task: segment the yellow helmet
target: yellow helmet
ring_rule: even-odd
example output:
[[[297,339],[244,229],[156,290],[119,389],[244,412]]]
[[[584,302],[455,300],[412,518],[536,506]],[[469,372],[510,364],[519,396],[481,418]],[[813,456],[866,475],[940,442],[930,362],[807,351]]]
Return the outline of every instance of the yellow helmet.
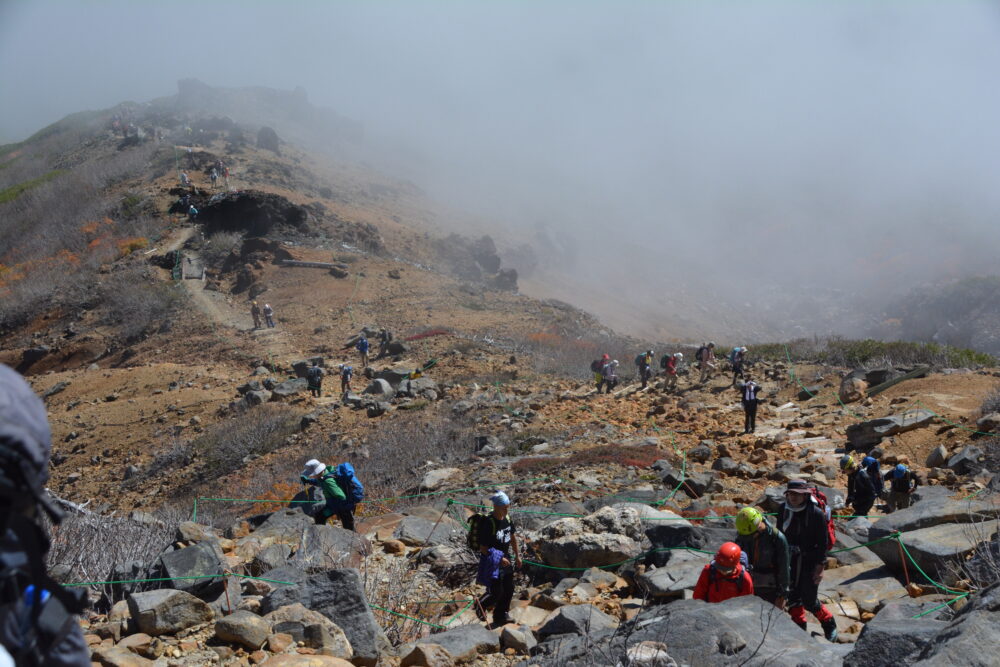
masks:
[[[854,471],[858,466],[857,462],[850,454],[845,454],[840,460],[840,468],[844,471],[850,473]]]
[[[735,523],[737,531],[740,535],[751,535],[757,531],[760,524],[763,519],[763,514],[755,507],[743,507],[736,516]]]

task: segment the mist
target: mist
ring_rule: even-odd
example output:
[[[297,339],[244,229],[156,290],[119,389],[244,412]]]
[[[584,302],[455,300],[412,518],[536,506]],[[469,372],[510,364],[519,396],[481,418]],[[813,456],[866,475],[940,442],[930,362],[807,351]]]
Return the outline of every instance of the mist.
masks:
[[[0,6],[0,141],[16,141],[70,112],[173,94],[178,79],[196,77],[214,86],[305,87],[311,102],[364,123],[366,160],[419,185],[433,198],[486,221],[501,247],[534,242],[540,230],[576,251],[541,261],[547,269],[521,282],[529,294],[559,297],[594,311],[613,327],[661,338],[728,333],[754,340],[777,335],[862,332],[879,318],[879,305],[918,286],[995,269],[1000,191],[994,184],[1000,162],[1000,97],[994,75],[1000,68],[1000,11],[988,2],[787,2],[295,3],[163,2],[6,2]]]

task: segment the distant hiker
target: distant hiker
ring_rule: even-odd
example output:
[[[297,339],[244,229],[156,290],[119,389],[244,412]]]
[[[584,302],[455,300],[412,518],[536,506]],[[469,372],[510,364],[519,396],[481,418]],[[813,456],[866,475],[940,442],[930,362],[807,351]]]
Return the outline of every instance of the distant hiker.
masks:
[[[271,328],[275,327],[273,316],[274,312],[272,307],[266,302],[262,310],[267,326]]]
[[[189,221],[195,221],[199,213],[198,209],[192,204],[188,209],[188,217]]]
[[[726,542],[718,550],[715,556],[709,564],[704,567],[697,581],[693,594],[694,599],[712,603],[721,602],[734,597],[754,594],[754,584],[749,574],[741,561],[743,554],[741,548],[733,542]]]
[[[407,374],[406,393],[412,396],[412,380],[417,379],[423,377],[423,369],[419,367]]]
[[[508,517],[510,499],[504,492],[497,492],[490,498],[493,508],[489,515],[478,515],[479,519],[474,521],[475,536],[470,538],[477,545],[479,554],[479,564],[476,582],[486,586],[486,593],[477,600],[477,616],[485,622],[485,611],[493,607],[493,620],[492,627],[497,628],[514,621],[508,615],[514,590],[513,575],[515,568],[520,568],[522,564],[515,527]],[[511,562],[511,551],[515,559]]]
[[[321,397],[322,381],[324,374],[323,369],[319,366],[318,361],[313,361],[312,365],[307,371],[307,377],[309,384],[309,388],[314,397]]]
[[[699,382],[703,384],[710,378],[712,372],[715,368],[715,355],[714,351],[715,347],[715,342],[709,342],[699,347],[695,354],[695,358],[699,362],[700,376]]]
[[[331,516],[337,515],[345,529],[354,531],[354,511],[357,503],[363,499],[363,485],[356,479],[353,467],[350,463],[343,463],[337,466],[327,466],[315,459],[306,462],[305,468],[300,476],[301,483],[318,487],[322,490],[325,501],[324,506],[316,508],[313,518],[316,524],[325,524]]]
[[[88,606],[83,591],[64,588],[48,576],[46,558],[50,544],[45,524],[56,525],[62,520],[63,514],[53,503],[45,488],[49,478],[51,434],[44,404],[20,375],[6,366],[0,364],[0,537],[0,579],[3,583],[0,599],[0,666],[90,667],[89,652],[76,616]]]
[[[254,325],[254,329],[258,329],[261,328],[261,320],[260,322],[261,310],[257,301],[253,301],[251,307],[250,312],[253,319]]]
[[[840,468],[848,475],[846,504],[851,505],[856,515],[863,516],[867,515],[874,504],[877,497],[874,485],[866,471],[862,469],[851,455],[845,454],[840,461]]]
[[[676,389],[677,383],[677,372],[679,364],[683,361],[683,354],[679,352],[672,354],[664,354],[660,362],[661,367],[664,371],[664,391],[669,390]]]
[[[790,551],[785,535],[766,519],[761,511],[754,507],[744,507],[737,514],[735,523],[738,536],[735,541],[747,556],[754,585],[754,594],[774,604],[780,609],[784,610],[790,583]]]
[[[910,507],[912,503],[912,494],[921,483],[915,472],[909,470],[905,464],[897,464],[893,469],[886,473],[883,479],[890,482],[890,488],[888,498],[887,512],[892,512],[898,509],[904,509]]]
[[[225,179],[225,184],[227,188],[229,187],[230,169],[227,165],[223,171],[224,181]]]
[[[353,368],[346,364],[340,364],[338,368],[339,368],[341,383],[341,393],[345,394],[351,391],[351,381],[353,374]]]
[[[876,498],[886,499],[886,495],[879,460],[869,455],[863,458],[861,462],[861,467],[865,470],[872,482],[875,489]]]
[[[649,350],[636,357],[635,362],[638,368],[641,385],[641,389],[645,389],[652,374],[652,367],[654,356],[653,350]]]
[[[370,344],[363,332],[359,338],[355,346],[356,350],[360,353],[361,364],[363,368],[367,368],[369,364],[369,356]]]
[[[776,525],[786,537],[791,554],[790,590],[787,603],[792,620],[804,630],[806,629],[806,611],[812,613],[820,622],[827,640],[833,642],[837,636],[837,628],[833,614],[818,600],[818,590],[823,574],[827,552],[830,547],[829,518],[812,491],[804,480],[790,480],[787,485],[783,503],[779,506]]]
[[[606,393],[610,394],[613,389],[618,385],[618,378],[617,371],[619,364],[618,360],[613,360],[603,366],[602,371],[602,378]],[[598,389],[598,393],[600,393],[600,386]]]
[[[746,358],[747,348],[745,347],[734,347],[730,354],[729,360],[733,371],[733,378],[732,385],[736,385],[737,378],[744,379],[744,367]]]
[[[378,357],[381,358],[387,356],[389,344],[392,340],[392,333],[385,328],[381,328],[379,332],[379,348]]]
[[[738,387],[741,392],[741,401],[745,416],[744,425],[744,434],[751,434],[755,431],[756,423],[755,423],[759,400],[758,395],[761,387],[749,376],[746,381]]]
[[[185,171],[180,174],[180,181],[182,186],[187,186],[191,185],[191,183],[188,175]]]
[[[214,166],[210,173],[210,178],[213,189],[216,187],[218,178],[218,172]]]
[[[592,361],[590,367],[591,372],[594,373],[594,380],[598,394],[600,393],[604,382],[603,371],[604,366],[610,362],[610,358],[608,354],[604,354],[601,359]]]

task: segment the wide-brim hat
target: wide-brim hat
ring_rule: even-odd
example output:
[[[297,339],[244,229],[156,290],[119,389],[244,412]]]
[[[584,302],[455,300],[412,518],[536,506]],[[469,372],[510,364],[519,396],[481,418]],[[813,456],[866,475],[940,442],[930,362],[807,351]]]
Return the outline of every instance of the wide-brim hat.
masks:
[[[785,493],[790,493],[811,494],[811,490],[805,480],[790,480],[787,484],[785,491]]]
[[[321,462],[315,459],[307,461],[301,475],[309,477],[319,475],[325,470],[326,466]]]

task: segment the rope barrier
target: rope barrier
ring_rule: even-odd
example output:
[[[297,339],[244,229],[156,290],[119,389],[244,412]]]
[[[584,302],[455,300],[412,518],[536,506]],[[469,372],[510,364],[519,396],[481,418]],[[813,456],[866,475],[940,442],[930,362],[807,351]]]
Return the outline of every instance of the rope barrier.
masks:
[[[920,613],[912,617],[912,619],[917,619],[948,606],[961,599],[971,595],[972,591],[970,591],[962,594],[953,599],[942,604]]]
[[[295,585],[295,582],[289,582],[257,577],[235,573],[221,573],[212,575],[199,575],[123,580],[88,582],[79,582],[63,584],[66,587],[91,586],[95,586],[138,583],[146,583],[168,581],[195,580],[202,579],[212,579],[230,577],[235,577],[285,585]]]
[[[375,604],[369,603],[370,607],[390,614],[399,617],[403,618],[438,629],[446,629],[468,609],[469,609],[476,600],[476,598],[471,598],[468,600],[456,600],[451,602],[464,602],[468,603],[457,612],[447,621],[442,624],[437,624],[412,616],[384,608]]]

